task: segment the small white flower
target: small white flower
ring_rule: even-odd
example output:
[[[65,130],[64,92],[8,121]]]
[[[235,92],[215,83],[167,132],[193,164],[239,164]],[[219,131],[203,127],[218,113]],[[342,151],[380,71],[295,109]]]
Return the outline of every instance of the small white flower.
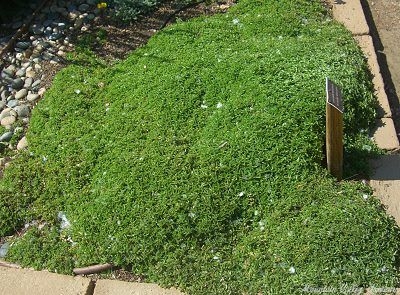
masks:
[[[64,212],[59,212],[58,214],[58,218],[61,222],[60,227],[62,229],[68,228],[72,225],[71,224],[67,218]]]
[[[259,211],[257,210],[255,210],[254,215],[257,216],[259,215]]]
[[[200,107],[203,109],[207,109],[209,107],[207,105],[203,104],[202,103]]]
[[[81,90],[77,89],[76,89],[73,91],[77,94],[80,94],[81,92]]]
[[[372,150],[372,147],[368,145],[363,145],[362,149],[369,152]]]
[[[363,194],[363,199],[366,200],[368,199],[368,195],[367,194]]]
[[[217,261],[221,260],[220,259],[218,256],[214,256],[213,259]]]
[[[218,108],[222,108],[223,104],[220,102],[219,101],[216,107]]]
[[[283,39],[283,36],[279,35],[281,36],[278,36],[278,39],[281,40]]]
[[[47,161],[47,157],[46,156],[42,156],[42,161],[45,162]]]
[[[238,196],[240,197],[244,196],[245,193],[243,191],[239,193]]]
[[[296,271],[294,267],[290,267],[289,269],[289,273],[294,274]]]
[[[194,218],[195,216],[196,215],[192,212],[191,212],[187,215],[191,218]]]
[[[234,23],[236,25],[240,23],[239,19],[235,19],[237,18],[233,19],[232,23],[233,21],[233,25]]]

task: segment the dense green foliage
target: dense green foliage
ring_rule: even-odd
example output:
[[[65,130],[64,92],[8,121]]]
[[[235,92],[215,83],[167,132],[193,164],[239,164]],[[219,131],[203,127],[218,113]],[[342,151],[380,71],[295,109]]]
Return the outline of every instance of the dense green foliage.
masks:
[[[338,184],[321,166],[323,155],[325,99],[324,84],[326,75],[342,86],[345,98],[346,150],[357,149],[356,140],[374,119],[374,101],[370,79],[363,56],[348,32],[329,18],[318,1],[289,0],[269,1],[243,0],[226,14],[172,25],[153,37],[146,46],[136,51],[126,60],[110,68],[90,56],[77,55],[73,64],[59,73],[45,98],[34,110],[28,136],[30,153],[21,154],[7,170],[0,184],[0,235],[8,235],[28,221],[33,224],[24,236],[14,240],[7,258],[22,264],[69,273],[72,268],[97,263],[110,262],[147,277],[149,281],[178,286],[190,294],[298,294],[305,286],[393,286],[398,283],[397,252],[400,244],[398,229],[363,184],[345,181]],[[60,229],[60,212],[64,212],[72,226]]]

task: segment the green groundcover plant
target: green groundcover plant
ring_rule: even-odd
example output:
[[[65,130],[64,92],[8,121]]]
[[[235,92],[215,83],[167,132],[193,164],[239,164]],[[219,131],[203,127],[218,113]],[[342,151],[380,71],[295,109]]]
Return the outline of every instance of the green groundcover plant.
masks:
[[[0,185],[0,236],[6,236],[29,224],[24,234],[11,240],[7,259],[28,266],[70,274],[73,267],[109,262],[166,286],[175,286],[190,294],[301,294],[312,288],[329,287],[338,294],[352,288],[372,286],[391,287],[398,285],[398,264],[399,232],[393,220],[387,216],[366,185],[353,181],[336,182],[321,165],[323,161],[325,94],[324,83],[327,76],[340,85],[344,94],[346,151],[372,150],[368,140],[357,144],[374,118],[376,105],[364,57],[348,32],[329,18],[319,1],[289,0],[242,0],[226,14],[178,23],[165,29],[125,60],[111,67],[89,55],[78,52],[70,65],[56,76],[52,87],[34,110],[28,134],[29,151],[19,155],[6,170]]]

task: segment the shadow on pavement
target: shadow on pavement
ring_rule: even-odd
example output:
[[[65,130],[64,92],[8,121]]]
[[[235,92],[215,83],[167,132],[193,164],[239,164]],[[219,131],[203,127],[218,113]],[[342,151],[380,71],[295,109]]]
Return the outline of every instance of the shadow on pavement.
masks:
[[[383,181],[387,181],[396,180],[400,181],[400,154],[393,154],[391,155],[386,155],[382,156],[375,160],[371,160],[371,165],[374,170],[374,173],[371,178],[372,180]],[[400,190],[399,193],[400,196]]]

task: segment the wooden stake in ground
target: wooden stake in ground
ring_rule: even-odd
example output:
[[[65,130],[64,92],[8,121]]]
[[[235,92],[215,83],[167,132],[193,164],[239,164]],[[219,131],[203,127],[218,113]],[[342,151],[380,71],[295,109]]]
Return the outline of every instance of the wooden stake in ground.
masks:
[[[327,96],[326,109],[326,146],[327,166],[328,170],[338,181],[342,180],[343,170],[343,104],[341,91],[336,85],[327,78],[326,79],[326,92]]]

